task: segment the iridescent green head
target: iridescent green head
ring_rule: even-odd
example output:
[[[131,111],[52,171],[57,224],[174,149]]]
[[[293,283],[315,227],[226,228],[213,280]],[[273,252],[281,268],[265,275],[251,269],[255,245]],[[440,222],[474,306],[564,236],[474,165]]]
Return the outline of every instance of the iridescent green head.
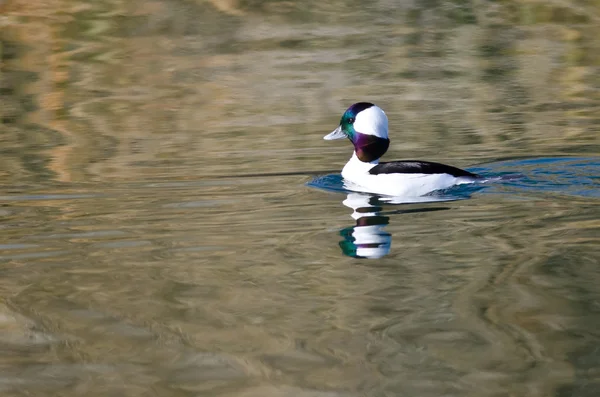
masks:
[[[387,150],[389,146],[388,131],[388,122],[387,117],[381,108],[371,103],[365,102],[360,102],[354,104],[347,109],[342,116],[339,126],[332,132],[323,138],[326,140],[333,140],[348,137],[353,144],[358,158],[364,162],[371,162],[380,158]]]

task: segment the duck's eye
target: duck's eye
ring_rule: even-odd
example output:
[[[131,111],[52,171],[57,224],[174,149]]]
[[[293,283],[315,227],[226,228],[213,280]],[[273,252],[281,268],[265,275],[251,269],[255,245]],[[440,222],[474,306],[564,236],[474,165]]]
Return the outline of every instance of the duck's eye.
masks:
[[[351,118],[349,118],[348,121],[350,124],[353,124],[355,120],[355,118],[353,117]]]

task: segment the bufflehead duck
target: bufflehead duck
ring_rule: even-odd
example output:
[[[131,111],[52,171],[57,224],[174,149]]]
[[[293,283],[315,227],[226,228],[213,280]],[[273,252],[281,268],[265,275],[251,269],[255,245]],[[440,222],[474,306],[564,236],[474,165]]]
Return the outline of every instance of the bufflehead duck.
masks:
[[[390,141],[388,137],[388,119],[383,110],[374,104],[366,102],[358,102],[349,107],[342,116],[339,126],[332,132],[324,137],[325,140],[331,140],[347,138],[353,143],[355,149],[351,158],[342,170],[342,176],[348,189],[354,191],[374,193],[393,196],[408,196],[412,197],[421,196],[436,190],[445,189],[457,184],[472,183],[481,179],[478,175],[455,167],[433,162],[414,160],[387,162],[380,163],[379,160],[388,149]]]

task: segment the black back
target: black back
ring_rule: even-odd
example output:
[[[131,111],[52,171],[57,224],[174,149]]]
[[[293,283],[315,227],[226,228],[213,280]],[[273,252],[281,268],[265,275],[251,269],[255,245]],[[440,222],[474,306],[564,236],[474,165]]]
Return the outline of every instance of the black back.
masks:
[[[478,175],[458,168],[434,162],[411,160],[401,161],[379,163],[379,164],[369,170],[369,173],[373,175],[398,173],[411,174],[448,174],[457,177],[465,177],[478,178]]]

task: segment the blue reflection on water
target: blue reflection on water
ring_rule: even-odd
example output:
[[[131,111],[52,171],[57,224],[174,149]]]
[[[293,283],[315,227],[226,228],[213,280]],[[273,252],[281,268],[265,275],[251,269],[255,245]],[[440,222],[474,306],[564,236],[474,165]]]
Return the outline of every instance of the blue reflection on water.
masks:
[[[418,202],[457,200],[469,198],[474,192],[493,193],[542,192],[587,197],[600,197],[600,158],[551,157],[553,158],[520,159],[496,162],[469,168],[468,171],[476,173],[485,177],[485,182],[478,184],[460,185],[444,190],[434,192],[424,197],[436,198],[440,200],[425,199]],[[346,193],[351,192],[344,187],[343,179],[340,174],[330,174],[316,177],[306,184],[311,187],[334,192]],[[383,200],[392,203],[407,203],[405,201]],[[410,198],[408,202],[415,202]]]
[[[486,193],[508,193],[512,192],[531,193],[546,193],[585,197],[600,197],[600,158],[551,157],[553,158],[520,159],[496,162],[473,168],[473,172],[479,172],[485,175],[495,175],[500,176],[510,173],[519,172],[523,177],[512,179],[501,179],[489,184],[489,190],[486,189]]]

